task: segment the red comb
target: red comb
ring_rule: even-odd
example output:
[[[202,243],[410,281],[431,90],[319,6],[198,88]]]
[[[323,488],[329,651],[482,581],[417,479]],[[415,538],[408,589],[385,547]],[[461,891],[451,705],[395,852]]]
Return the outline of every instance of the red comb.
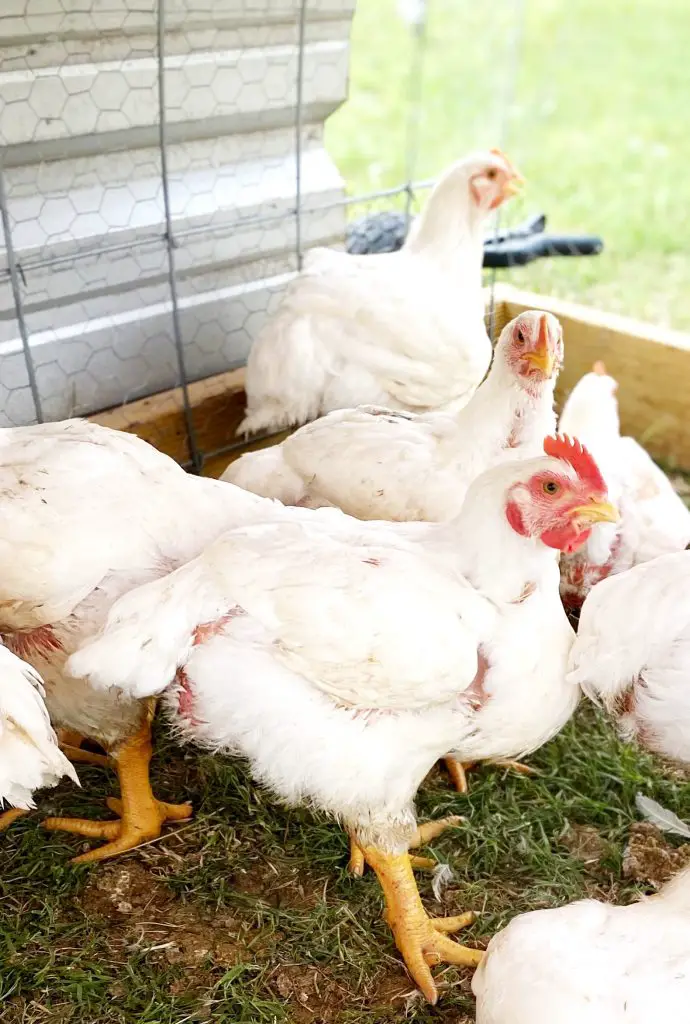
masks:
[[[546,455],[566,461],[574,470],[579,478],[597,492],[606,492],[606,485],[601,473],[593,457],[584,445],[576,439],[572,439],[566,435],[546,436],[543,446]]]

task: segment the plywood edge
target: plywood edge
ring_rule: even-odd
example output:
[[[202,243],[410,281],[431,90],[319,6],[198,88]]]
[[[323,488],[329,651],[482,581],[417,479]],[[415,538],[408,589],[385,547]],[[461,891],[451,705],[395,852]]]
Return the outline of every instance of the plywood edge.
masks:
[[[181,388],[175,388],[88,417],[93,421],[108,427],[134,433],[177,461],[184,464],[190,461],[191,455],[187,440],[187,432]],[[189,404],[198,449],[203,453],[212,453],[237,441],[236,432],[242,417],[245,404],[244,381],[244,368],[222,373],[188,385]]]
[[[526,309],[535,308],[553,312],[563,324],[566,347],[565,363],[557,392],[559,399],[569,392],[580,377],[590,370],[595,360],[603,360],[609,372],[618,380],[622,429],[645,445],[653,456],[670,465],[690,471],[690,336],[682,333],[588,307],[500,284],[494,290],[494,313],[499,327]],[[189,385],[190,406],[199,450],[210,457],[206,471],[216,476],[233,457],[269,443],[261,438],[253,439],[221,457],[213,454],[237,443],[236,432],[245,406],[244,369],[235,369]],[[181,463],[190,462],[181,394],[179,387],[89,417],[106,426],[135,433]],[[484,293],[488,306],[490,295],[488,288]]]
[[[583,374],[590,371],[595,360],[603,361],[608,371],[619,383],[618,394],[622,431],[636,438],[653,456],[670,466],[690,470],[690,335],[648,323],[563,300],[528,292],[505,285],[499,290],[508,320],[529,308],[543,309],[556,315],[564,328],[565,360],[556,395],[561,401]]]

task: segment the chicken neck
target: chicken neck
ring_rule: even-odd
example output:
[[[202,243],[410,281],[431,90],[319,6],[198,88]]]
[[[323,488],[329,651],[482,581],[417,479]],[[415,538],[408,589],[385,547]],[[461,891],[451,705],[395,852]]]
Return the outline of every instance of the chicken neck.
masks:
[[[469,198],[467,192],[459,199],[457,194],[458,184],[452,177],[439,182],[412,226],[402,251],[414,255],[422,255],[434,261],[439,270],[462,277],[463,289],[481,288],[481,277],[483,262],[483,226],[485,215]]]

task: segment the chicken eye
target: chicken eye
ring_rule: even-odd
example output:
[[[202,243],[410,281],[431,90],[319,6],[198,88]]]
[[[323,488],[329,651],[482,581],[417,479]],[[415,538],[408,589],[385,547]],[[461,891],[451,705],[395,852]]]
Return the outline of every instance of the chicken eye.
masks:
[[[542,486],[545,494],[551,495],[555,495],[560,489],[559,484],[552,480],[549,480],[544,482]]]
[[[520,328],[518,328],[515,338],[515,343],[518,347],[522,347],[525,343],[525,336],[523,330]]]
[[[497,170],[494,168],[489,168],[486,172],[486,176],[489,180],[493,180],[496,178],[497,174]]]

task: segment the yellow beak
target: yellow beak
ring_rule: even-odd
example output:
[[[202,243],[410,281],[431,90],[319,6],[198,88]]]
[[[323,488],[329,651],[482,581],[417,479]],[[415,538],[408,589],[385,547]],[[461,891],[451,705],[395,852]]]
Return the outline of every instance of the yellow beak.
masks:
[[[505,199],[508,199],[515,195],[519,194],[522,190],[523,179],[520,177],[506,179],[502,187],[502,194]]]
[[[600,522],[609,522],[614,523],[618,521],[620,517],[617,509],[609,502],[601,501],[592,501],[587,504],[573,508],[570,513],[571,518],[577,517],[581,522],[594,524]]]
[[[555,362],[553,353],[549,351],[548,346],[543,346],[525,355],[525,359],[533,366],[541,371],[545,378],[550,378],[553,374]]]

